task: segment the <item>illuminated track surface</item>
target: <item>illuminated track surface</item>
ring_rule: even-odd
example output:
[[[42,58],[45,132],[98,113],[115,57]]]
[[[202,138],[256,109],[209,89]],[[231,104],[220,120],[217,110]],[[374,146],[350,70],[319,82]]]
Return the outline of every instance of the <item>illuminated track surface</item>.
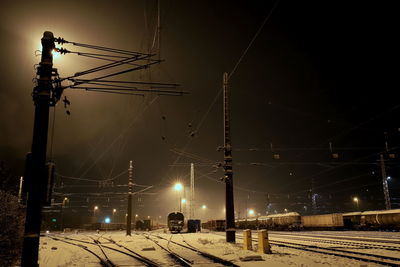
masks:
[[[184,266],[230,266],[237,267],[239,266],[229,261],[208,253],[201,251],[194,247],[190,245],[183,240],[184,244],[171,240],[174,235],[171,234],[169,239],[153,234],[142,234],[147,238],[155,243],[159,246],[173,255],[175,255],[171,257],[176,257],[181,258]]]
[[[270,235],[276,235],[295,236],[299,236],[317,238],[323,238],[336,239],[352,241],[357,241],[375,243],[383,243],[387,244],[396,245],[395,249],[396,248],[400,248],[400,238],[386,237],[368,237],[362,236],[346,235],[346,232],[341,232],[339,237],[338,234],[340,233],[336,233],[336,235],[327,233],[325,234],[318,232],[320,233],[308,233],[296,232],[292,233],[282,232],[276,232],[272,231],[271,230]],[[354,233],[357,235],[360,233]],[[376,233],[374,232],[368,232],[371,233]]]
[[[397,240],[393,238],[394,242],[393,245],[389,245],[388,240],[368,239],[354,237],[350,239],[346,237],[342,237],[329,235],[324,236],[318,235],[307,234],[307,235],[295,233],[292,234],[284,233],[269,232],[269,236],[272,238],[282,238],[286,239],[303,241],[307,242],[321,243],[338,245],[349,246],[360,248],[369,249],[380,249],[394,251],[400,251],[400,245],[397,245]],[[385,244],[378,244],[383,243]]]
[[[68,237],[59,235],[48,235],[49,238],[80,247],[84,249],[94,255],[99,259],[102,266],[112,267],[116,267],[120,265],[126,266],[127,262],[127,258],[121,260],[120,255],[118,260],[117,259],[109,260],[113,257],[110,252],[115,253],[122,254],[134,259],[134,262],[131,263],[130,266],[142,265],[156,267],[161,265],[145,257],[114,241],[112,242],[107,238],[100,236],[94,238],[88,235],[84,235],[93,241],[87,241]],[[94,252],[93,248],[89,249],[87,245],[93,246],[99,250],[103,254],[104,258],[98,256],[99,253]],[[104,242],[99,241],[100,237],[109,241],[106,246]],[[109,245],[117,246],[124,249],[128,251],[128,252],[111,246]],[[119,261],[123,262],[119,265]],[[107,254],[105,250],[108,250]],[[86,244],[82,245],[81,243]]]
[[[277,246],[316,253],[348,258],[361,261],[370,262],[383,265],[390,266],[400,266],[400,258],[382,255],[361,252],[349,250],[345,249],[357,249],[353,247],[334,247],[317,245],[311,244],[316,241],[313,239],[307,240],[308,244],[302,240],[298,240],[293,236],[292,240],[289,235],[282,237],[276,238],[272,233],[268,242],[273,246]],[[238,239],[244,239],[240,234],[236,234]],[[252,238],[252,242],[258,243],[258,240],[256,238]],[[289,239],[291,241],[286,241]]]

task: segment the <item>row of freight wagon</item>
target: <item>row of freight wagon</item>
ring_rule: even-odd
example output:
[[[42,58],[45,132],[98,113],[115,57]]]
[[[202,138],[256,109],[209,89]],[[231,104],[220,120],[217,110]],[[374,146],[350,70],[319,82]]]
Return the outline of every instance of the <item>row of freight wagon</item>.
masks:
[[[298,212],[293,212],[282,214],[276,214],[264,216],[261,216],[255,219],[248,219],[236,220],[236,228],[248,228],[252,229],[261,228],[281,230],[319,229],[338,229],[361,230],[386,230],[390,229],[395,230],[400,230],[400,209],[394,209],[396,210],[373,211],[327,214],[321,215],[301,216]]]
[[[260,229],[283,230],[303,230],[301,229],[318,230],[326,229],[335,230],[395,230],[400,231],[400,209],[394,209],[396,210],[373,211],[342,213],[338,213],[318,215],[302,216],[298,212],[293,212],[281,214],[275,214],[264,216],[260,216],[256,218],[238,219],[235,222],[237,229]],[[225,227],[225,220],[212,220],[201,224],[203,228],[215,231],[224,231]]]

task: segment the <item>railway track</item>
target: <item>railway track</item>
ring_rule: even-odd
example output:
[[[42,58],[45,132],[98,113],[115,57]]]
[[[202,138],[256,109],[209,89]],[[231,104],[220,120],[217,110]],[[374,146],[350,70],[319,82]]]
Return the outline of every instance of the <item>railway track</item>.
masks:
[[[301,236],[317,238],[327,238],[344,240],[355,241],[371,242],[376,243],[382,243],[400,245],[400,240],[398,239],[391,239],[393,240],[387,239],[380,239],[370,238],[356,237],[344,236],[324,235],[320,235],[322,234],[316,235],[312,235],[300,233],[296,233],[296,236]],[[278,233],[271,232],[270,235],[278,235],[293,236],[293,234],[283,233],[280,232]],[[399,248],[400,248],[400,247],[396,247]]]
[[[99,256],[91,250],[91,253],[96,255],[99,259],[102,265],[102,266],[113,267],[119,266],[115,262],[115,260],[111,261],[109,256],[105,250],[116,252],[130,257],[135,259],[135,266],[139,263],[146,266],[157,267],[162,266],[156,262],[151,260],[136,252],[114,241],[110,241],[109,239],[100,236],[97,240],[91,236],[85,235],[92,240],[92,242],[58,235],[57,237],[51,236],[47,236],[55,240],[61,241],[66,243],[80,247],[85,249],[89,252],[90,249],[86,248],[88,247],[79,243],[81,243],[98,247],[101,252],[104,256],[104,258]],[[100,238],[104,238],[104,239],[109,241],[111,244],[127,250],[128,252],[123,250],[111,247],[99,241]]]
[[[101,266],[108,267],[115,267],[116,265],[106,256],[105,256],[106,258],[105,259],[96,254],[97,253],[90,249],[88,247],[81,244],[73,243],[74,242],[64,240],[61,238],[56,237],[52,236],[47,236],[50,238],[54,240],[69,244],[75,246],[79,247],[83,249],[93,255],[97,258],[99,259]]]
[[[322,237],[313,238],[313,236],[302,237],[289,235],[284,235],[287,237],[292,240],[296,240],[310,242],[320,243],[331,244],[340,245],[351,246],[355,246],[368,249],[381,249],[395,251],[400,251],[400,247],[396,246],[392,246],[377,244],[369,244],[353,241],[330,240],[328,240],[325,238],[334,239],[339,239],[337,238],[332,238],[328,236],[323,239],[321,239]],[[271,233],[268,235],[272,238],[283,238],[278,234]]]
[[[145,237],[154,242],[161,247],[167,251],[176,255],[184,259],[185,261],[185,266],[191,266],[199,264],[203,265],[206,264],[214,266],[228,266],[239,267],[235,264],[234,263],[211,254],[201,251],[194,247],[190,245],[185,241],[186,245],[171,240],[173,235],[170,236],[170,240],[161,236],[152,234],[149,234]],[[181,252],[180,254],[176,254],[176,250],[180,250]],[[164,242],[163,247],[160,243],[161,239]],[[186,258],[184,258],[180,255],[184,253]],[[174,249],[170,248],[174,246]],[[185,250],[184,252],[181,250]],[[190,258],[190,260],[186,259]],[[189,257],[187,255],[191,256]]]
[[[309,245],[277,240],[270,240],[269,243],[276,246],[283,247],[300,250],[322,254],[335,256],[362,261],[375,263],[383,265],[392,266],[400,266],[400,258],[393,257],[373,254],[346,250],[335,248],[325,247],[321,247],[313,245]],[[258,243],[258,240],[256,238],[252,238],[252,242]],[[238,233],[236,238],[243,239]]]

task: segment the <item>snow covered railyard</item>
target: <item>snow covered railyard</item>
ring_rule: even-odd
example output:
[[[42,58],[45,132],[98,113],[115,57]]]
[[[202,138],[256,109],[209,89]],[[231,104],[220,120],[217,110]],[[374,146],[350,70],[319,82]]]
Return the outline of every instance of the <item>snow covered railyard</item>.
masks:
[[[384,266],[384,262],[391,266],[400,266],[400,233],[357,232],[270,232],[269,238],[273,254],[263,254],[257,253],[257,233],[253,231],[253,251],[243,250],[243,243],[242,234],[238,231],[236,244],[226,243],[224,233],[218,232],[171,234],[162,231],[142,232],[135,232],[130,236],[126,236],[124,232],[108,232],[50,233],[41,238],[39,260],[41,266],[138,266]]]

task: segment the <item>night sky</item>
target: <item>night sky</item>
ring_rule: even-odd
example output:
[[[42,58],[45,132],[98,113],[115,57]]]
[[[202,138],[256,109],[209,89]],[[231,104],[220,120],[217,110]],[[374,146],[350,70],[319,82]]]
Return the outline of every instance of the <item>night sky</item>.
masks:
[[[179,83],[179,89],[190,93],[182,96],[162,96],[152,93],[141,96],[124,96],[68,89],[63,93],[71,102],[69,116],[61,102],[56,107],[53,133],[53,109],[50,116],[48,158],[53,135],[53,158],[57,166],[57,181],[54,194],[56,204],[65,196],[70,198],[70,208],[84,214],[98,204],[103,215],[109,214],[113,208],[125,210],[125,197],[129,159],[134,161],[134,182],[140,185],[153,185],[151,189],[135,197],[134,210],[142,216],[163,216],[177,208],[177,196],[172,187],[177,180],[189,185],[190,162],[195,162],[196,188],[196,206],[207,205],[207,211],[197,210],[201,219],[223,217],[225,186],[219,181],[224,172],[213,165],[223,161],[223,153],[216,150],[223,145],[222,77],[224,72],[231,73],[240,57],[244,55],[230,79],[233,158],[234,162],[235,209],[243,218],[246,208],[251,208],[262,214],[286,209],[306,214],[311,212],[311,194],[317,194],[317,213],[350,211],[356,209],[351,197],[358,196],[363,210],[384,208],[379,154],[383,152],[385,157],[393,208],[400,208],[399,135],[400,102],[397,97],[398,81],[394,79],[398,69],[395,59],[398,16],[388,4],[359,1],[280,1],[248,50],[243,54],[276,2],[272,1],[183,1],[161,0],[161,64],[150,69],[124,75],[117,79],[126,80]],[[157,1],[11,1],[5,0],[0,2],[0,53],[2,61],[0,95],[0,159],[15,177],[15,185],[23,172],[25,155],[31,147],[34,108],[31,96],[35,74],[34,65],[40,62],[40,56],[35,56],[35,50],[41,49],[40,40],[44,31],[52,31],[54,35],[72,41],[142,52],[156,51],[152,46],[157,18]],[[54,58],[54,65],[62,78],[105,62],[69,54]],[[62,45],[71,51],[89,51],[72,45]],[[85,179],[102,181],[112,179],[114,187]],[[389,158],[384,141],[395,158]],[[328,144],[339,157],[334,160]],[[180,155],[175,151],[184,151],[186,156]],[[135,191],[145,188],[136,185]]]

